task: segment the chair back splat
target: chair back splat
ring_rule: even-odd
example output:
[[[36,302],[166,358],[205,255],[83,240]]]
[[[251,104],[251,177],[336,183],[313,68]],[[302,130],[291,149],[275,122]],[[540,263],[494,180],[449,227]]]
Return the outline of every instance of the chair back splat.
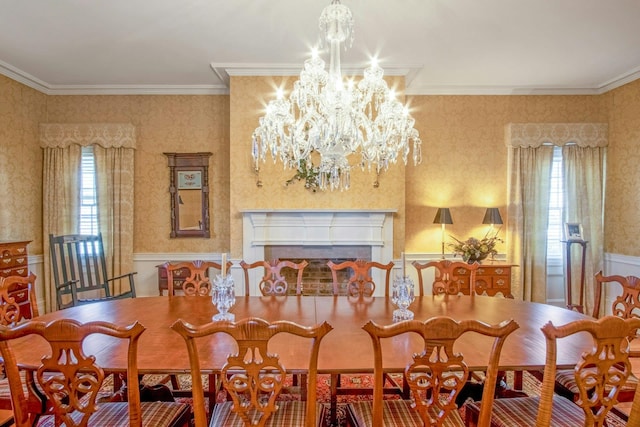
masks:
[[[174,263],[166,262],[163,266],[167,272],[168,292],[169,296],[175,295],[174,282],[174,274],[179,271],[180,279],[182,283],[181,287],[184,295],[193,296],[207,296],[211,295],[212,283],[209,273],[209,269],[221,270],[221,264],[211,261],[195,260],[197,261],[190,261]],[[227,272],[233,263],[227,261]]]
[[[189,354],[193,384],[195,427],[207,427],[207,422],[203,397],[199,354],[196,339],[223,332],[235,340],[239,352],[229,355],[221,373],[221,382],[233,402],[217,403],[213,411],[211,425],[229,425],[264,426],[273,415],[284,423],[277,425],[314,427],[317,421],[317,406],[316,386],[309,387],[306,401],[296,401],[280,402],[276,405],[276,399],[282,387],[286,372],[278,356],[267,351],[269,340],[279,333],[286,333],[311,340],[309,350],[304,359],[309,361],[308,376],[310,384],[317,384],[317,367],[319,347],[323,337],[333,329],[326,321],[319,325],[309,327],[286,321],[268,322],[259,318],[247,318],[237,322],[222,321],[196,326],[191,325],[180,319],[170,327],[184,338]]]
[[[26,319],[31,319],[39,316],[39,310],[37,304],[37,299],[35,293],[35,285],[36,277],[32,272],[28,277],[18,276],[0,277],[0,324],[8,326],[14,326],[22,321]]]
[[[370,335],[374,353],[374,387],[373,402],[356,402],[349,405],[358,426],[363,427],[369,425],[377,426],[390,425],[417,426],[460,426],[465,425],[457,409],[456,398],[470,377],[470,372],[463,355],[454,351],[455,341],[465,334],[472,332],[481,335],[476,339],[493,339],[492,351],[487,356],[487,372],[482,397],[482,403],[478,427],[489,427],[501,350],[506,338],[520,326],[513,320],[505,321],[497,325],[491,325],[475,320],[467,320],[457,321],[449,317],[439,316],[422,321],[414,320],[404,321],[382,327],[371,320],[362,328]],[[419,335],[422,339],[422,350],[412,355],[407,351],[407,363],[404,373],[405,379],[411,391],[411,400],[383,400],[383,378],[384,372],[383,359],[383,341],[404,334]]]
[[[135,298],[134,272],[124,274],[109,278],[102,235],[82,235],[76,234],[55,236],[50,233],[49,238],[52,276],[55,284],[58,309],[62,309],[78,305],[90,303],[106,299],[127,298]],[[122,286],[121,281],[127,285]]]
[[[268,261],[264,260],[254,262],[249,264],[242,260],[240,264],[244,271],[245,290],[245,294],[249,295],[250,291],[249,274],[249,270],[256,268],[264,268],[264,274],[260,281],[258,287],[263,295],[287,295],[289,291],[289,285],[282,273],[282,269],[292,269],[297,271],[296,280],[296,295],[302,295],[302,281],[304,270],[309,263],[305,260],[299,263],[295,263],[287,260],[282,261],[278,259]]]
[[[371,277],[371,272],[372,268],[379,269],[385,271],[385,296],[389,297],[390,281],[390,276],[394,263],[382,264],[378,262],[359,259],[353,261],[347,261],[337,264],[330,261],[327,264],[332,272],[333,290],[334,295],[339,295],[340,291],[338,282],[337,271],[341,270],[350,269],[351,273],[347,286],[347,295],[352,296],[372,296],[376,288],[376,284]]]
[[[476,263],[470,264],[461,261],[439,260],[422,263],[413,260],[412,265],[416,268],[418,275],[418,284],[420,297],[424,295],[424,287],[423,272],[425,269],[434,268],[435,276],[431,291],[435,295],[445,294],[452,295],[457,295],[460,293],[466,293],[466,289],[461,286],[464,284],[463,273],[468,273],[469,279],[469,294],[475,294],[476,272],[480,264]]]

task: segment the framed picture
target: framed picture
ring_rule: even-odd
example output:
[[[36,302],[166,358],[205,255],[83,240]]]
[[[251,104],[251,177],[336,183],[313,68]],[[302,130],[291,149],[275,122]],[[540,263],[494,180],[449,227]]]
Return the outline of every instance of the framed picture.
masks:
[[[202,184],[201,171],[177,171],[178,179],[178,189],[202,189]]]
[[[567,240],[577,240],[581,241],[584,240],[583,233],[583,229],[581,223],[565,223],[565,236]]]

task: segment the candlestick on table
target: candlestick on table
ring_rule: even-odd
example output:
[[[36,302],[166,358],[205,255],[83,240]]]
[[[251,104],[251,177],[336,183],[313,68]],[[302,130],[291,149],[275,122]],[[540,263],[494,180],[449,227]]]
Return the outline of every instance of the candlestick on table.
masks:
[[[226,276],[226,272],[227,256],[226,252],[222,254],[221,269],[221,274],[223,278]]]

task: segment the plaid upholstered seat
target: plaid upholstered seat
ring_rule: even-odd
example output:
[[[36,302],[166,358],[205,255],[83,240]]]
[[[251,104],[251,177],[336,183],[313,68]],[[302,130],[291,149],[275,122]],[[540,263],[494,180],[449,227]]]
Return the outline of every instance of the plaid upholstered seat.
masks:
[[[306,422],[306,403],[302,401],[285,401],[277,403],[278,410],[273,413],[266,422],[265,427],[278,426],[304,426]],[[211,419],[210,426],[241,427],[245,426],[243,420],[232,411],[233,402],[225,402],[216,405]],[[256,411],[252,420],[256,425],[261,415]],[[320,410],[318,406],[316,424],[319,424]]]
[[[531,422],[536,419],[540,397],[523,397],[521,398],[516,398],[496,399],[493,405],[491,427],[511,427],[532,426]],[[553,398],[553,410],[551,426],[556,427],[574,427],[583,426],[585,422],[585,416],[582,409],[569,400],[563,397],[555,395]],[[474,413],[479,414],[480,402],[470,402],[465,405],[465,410]]]
[[[175,420],[180,419],[187,421],[190,417],[190,409],[189,405],[170,402],[142,402],[140,405],[142,421],[142,426],[165,427],[170,427],[175,425]],[[130,423],[129,414],[129,406],[127,402],[116,402],[112,403],[101,403],[96,411],[91,417],[89,425],[94,426],[125,427],[129,427]],[[40,419],[37,427],[55,427],[55,421],[53,416],[45,416]],[[71,419],[79,423],[82,414],[79,412],[74,412]]]
[[[423,427],[424,423],[415,409],[411,408],[411,401],[405,400],[391,399],[383,401],[383,426],[390,427]],[[349,405],[349,409],[354,422],[359,426],[373,426],[373,419],[372,406],[370,402],[363,401],[359,402],[354,402]],[[453,411],[443,420],[442,427],[456,427],[465,426],[464,422],[457,411]],[[432,417],[435,419],[437,414],[432,413]]]

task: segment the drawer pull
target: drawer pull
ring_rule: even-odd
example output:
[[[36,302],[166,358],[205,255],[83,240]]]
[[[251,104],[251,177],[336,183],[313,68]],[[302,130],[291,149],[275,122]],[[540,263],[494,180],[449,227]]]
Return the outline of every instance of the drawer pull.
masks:
[[[18,273],[18,275],[22,276],[27,271],[24,269],[16,269],[18,270],[14,270]]]
[[[8,264],[12,262],[12,259],[10,258],[3,258],[2,260],[4,264]]]
[[[15,299],[17,299],[21,300],[25,298],[26,296],[26,292],[20,292],[15,294]]]
[[[503,279],[500,279],[496,280],[496,285],[499,287],[504,287],[505,285],[505,280]]]
[[[503,274],[504,272],[505,271],[501,268],[498,268],[495,270],[496,274]]]
[[[17,260],[16,258],[16,263],[19,264],[24,264],[26,259],[24,258],[18,258]]]
[[[26,252],[26,248],[18,248],[17,251],[17,253],[22,254],[24,254]]]

